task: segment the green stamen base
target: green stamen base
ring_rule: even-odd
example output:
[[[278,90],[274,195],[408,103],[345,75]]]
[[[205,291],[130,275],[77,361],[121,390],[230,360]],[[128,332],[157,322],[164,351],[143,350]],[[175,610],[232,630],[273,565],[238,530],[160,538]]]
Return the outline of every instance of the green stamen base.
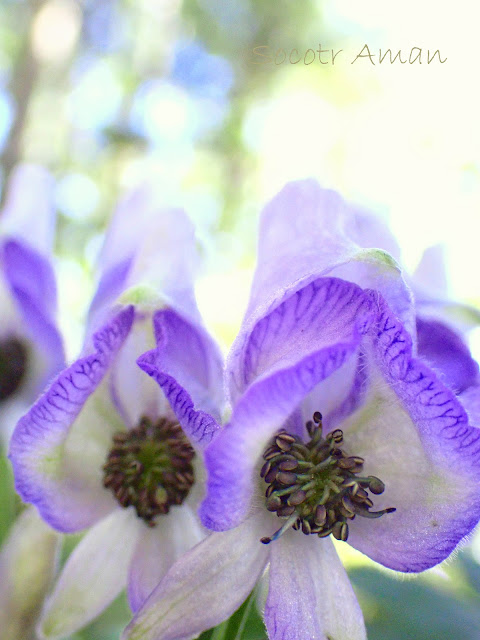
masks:
[[[194,473],[192,463],[194,452],[179,424],[163,417],[154,423],[148,418],[144,417],[140,422],[139,426],[129,431],[115,434],[113,438],[113,446],[108,455],[104,468],[103,485],[111,490],[122,507],[134,506],[138,517],[144,520],[148,526],[155,527],[155,516],[167,514],[171,506],[182,504],[194,482]]]

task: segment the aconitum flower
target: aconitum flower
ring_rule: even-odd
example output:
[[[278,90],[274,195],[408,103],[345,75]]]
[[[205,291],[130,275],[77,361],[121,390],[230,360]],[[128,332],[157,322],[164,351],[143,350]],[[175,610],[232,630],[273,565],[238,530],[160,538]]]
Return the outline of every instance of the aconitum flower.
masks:
[[[0,398],[1,430],[6,440],[11,432],[16,421],[46,384],[64,365],[63,345],[56,323],[56,284],[51,258],[55,226],[55,210],[53,204],[53,179],[45,169],[34,165],[19,165],[14,171],[9,181],[4,208],[0,215],[0,302],[2,313],[0,320]]]
[[[218,352],[202,327],[193,294],[192,274],[196,265],[193,229],[181,210],[160,211],[149,188],[139,190],[121,204],[108,232],[101,260],[101,279],[91,307],[83,356],[62,372],[19,422],[13,435],[10,451],[18,491],[25,501],[32,502],[49,525],[63,532],[77,532],[91,527],[69,558],[46,605],[38,631],[43,638],[58,638],[69,634],[95,617],[127,586],[129,602],[135,612],[175,559],[201,539],[203,532],[194,512],[202,489],[202,464],[198,453],[211,438],[217,423],[210,415],[217,400],[222,366]],[[156,322],[157,340],[162,341],[162,317],[175,319],[175,341],[167,341],[164,348],[175,356],[178,366],[174,373],[192,393],[175,399],[182,429],[160,389],[136,366],[136,358],[154,343],[152,319]],[[192,401],[210,414],[194,411]]]
[[[322,190],[314,181],[290,183],[265,209],[261,220],[258,259],[248,310],[227,362],[225,377],[232,407],[231,419],[207,448],[208,492],[200,511],[205,526],[216,531],[177,561],[137,614],[123,636],[131,640],[184,640],[223,621],[242,603],[268,567],[268,588],[264,616],[271,640],[360,640],[366,637],[362,613],[331,539],[347,542],[387,568],[405,572],[420,572],[441,562],[474,527],[480,516],[480,435],[479,399],[458,397],[442,378],[441,362],[432,371],[415,347],[415,311],[412,296],[394,259],[383,250],[363,248],[366,232],[379,232],[380,227],[366,227],[366,216],[348,207],[336,193]],[[166,376],[163,344],[138,361],[170,397],[184,392],[182,382]]]

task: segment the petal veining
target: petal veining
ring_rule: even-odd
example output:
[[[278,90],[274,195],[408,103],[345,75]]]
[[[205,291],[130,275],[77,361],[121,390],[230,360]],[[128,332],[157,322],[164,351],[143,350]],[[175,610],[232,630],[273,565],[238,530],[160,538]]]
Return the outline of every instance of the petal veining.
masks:
[[[72,478],[66,448],[69,433],[76,421],[86,419],[81,413],[86,402],[102,381],[130,330],[133,318],[133,308],[127,308],[118,313],[108,325],[94,335],[95,352],[91,355],[81,358],[60,374],[50,387],[18,423],[11,440],[9,456],[14,469],[17,490],[24,500],[35,504],[46,521],[55,528],[64,531],[74,531],[88,526],[111,509],[112,501],[106,492],[100,486],[93,496],[87,474]]]
[[[46,604],[39,627],[42,638],[50,640],[66,636],[81,628],[96,617],[103,609],[107,607],[125,586],[128,566],[138,537],[140,523],[131,510],[117,510],[91,528],[71,554],[57,581],[53,592]]]
[[[123,640],[187,640],[227,619],[245,600],[263,571],[268,558],[268,550],[259,541],[260,529],[252,518],[239,527],[227,532],[213,533],[176,562],[133,619],[122,636]]]
[[[176,560],[196,544],[201,541],[205,534],[201,527],[197,517],[188,505],[173,507],[168,515],[159,518],[155,527],[151,528],[142,525],[137,544],[130,564],[128,580],[128,595],[131,608],[135,613],[159,583]]]
[[[382,301],[381,313],[374,333],[369,396],[364,406],[344,423],[345,439],[353,454],[365,458],[365,474],[380,477],[386,486],[385,492],[374,500],[375,508],[396,507],[396,512],[373,521],[358,517],[351,523],[349,542],[375,560],[390,568],[406,572],[418,572],[437,564],[447,557],[464,536],[470,532],[480,517],[480,498],[478,490],[480,479],[480,429],[469,425],[465,411],[457,398],[424,363],[412,357],[410,336]]]
[[[222,368],[222,360],[217,346],[205,330],[188,322],[174,311],[169,309],[155,313],[154,320],[157,348],[146,353],[138,359],[139,366],[155,380],[165,394],[182,427],[192,441],[205,445],[209,443],[219,427],[218,421],[223,403]]]
[[[356,229],[360,214],[356,208],[349,206],[337,193],[321,188],[314,179],[289,183],[265,208],[260,221],[258,256],[249,305],[243,324],[227,360],[226,383],[233,403],[245,389],[241,370],[246,358],[245,352],[258,323],[283,301],[321,276],[334,276],[367,287],[375,288],[381,292],[394,310],[414,333],[414,315],[412,294],[403,279],[400,268],[392,257],[383,249],[368,244],[374,242],[376,233],[370,239],[364,229]],[[386,243],[390,249],[391,243]]]
[[[250,367],[255,366],[264,373],[250,386],[235,406],[230,423],[222,430],[206,451],[206,461],[209,474],[207,497],[201,508],[201,517],[206,527],[216,530],[223,530],[236,525],[246,516],[258,480],[255,476],[256,465],[269,439],[314,388],[344,366],[348,367],[348,361],[357,351],[361,341],[372,320],[372,306],[366,303],[362,291],[355,285],[339,280],[326,278],[309,284],[305,289],[320,290],[326,287],[335,292],[332,296],[322,296],[322,303],[314,307],[316,312],[295,317],[294,311],[297,306],[296,294],[282,304],[285,308],[274,312],[276,317],[268,326],[274,333],[274,339],[264,337],[263,342],[268,346],[266,354],[259,353],[258,343],[254,343]],[[348,395],[350,375],[346,375],[345,395]]]
[[[338,556],[331,540],[301,535],[297,532],[291,531],[271,545],[269,590],[265,611],[265,620],[271,640],[366,640],[366,633],[361,610],[345,570]]]

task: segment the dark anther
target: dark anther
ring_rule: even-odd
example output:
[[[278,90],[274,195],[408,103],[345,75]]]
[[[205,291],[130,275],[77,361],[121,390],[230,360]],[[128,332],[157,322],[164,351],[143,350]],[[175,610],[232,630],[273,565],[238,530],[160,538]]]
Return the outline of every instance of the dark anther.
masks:
[[[22,342],[15,338],[9,338],[0,341],[0,401],[5,400],[16,392],[20,386],[26,374],[28,357],[27,349]]]
[[[149,418],[142,418],[138,427],[127,432],[121,432],[114,435],[113,444],[105,462],[103,484],[111,490],[122,507],[135,506],[137,515],[150,526],[155,526],[155,516],[168,513],[171,506],[182,504],[194,482],[194,472],[192,464],[194,452],[179,424],[164,417],[153,423]]]
[[[316,534],[321,538],[332,535],[338,540],[347,541],[349,533],[349,522],[357,516],[374,519],[395,511],[395,507],[376,511],[369,511],[373,504],[367,491],[375,495],[383,493],[386,485],[376,476],[362,477],[358,475],[363,469],[364,459],[358,456],[346,456],[340,447],[343,442],[343,432],[338,428],[322,438],[322,416],[320,412],[315,412],[312,419],[305,424],[311,440],[306,443],[283,430],[276,434],[264,454],[265,463],[260,474],[268,485],[266,492],[266,505],[268,510],[287,520],[273,536],[261,538],[261,543],[267,544],[275,540],[290,528],[302,531],[305,535]]]

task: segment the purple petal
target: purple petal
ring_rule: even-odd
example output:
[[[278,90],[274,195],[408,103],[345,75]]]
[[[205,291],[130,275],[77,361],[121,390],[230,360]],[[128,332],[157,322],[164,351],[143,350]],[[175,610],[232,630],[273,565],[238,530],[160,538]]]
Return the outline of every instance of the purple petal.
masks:
[[[381,291],[399,317],[413,327],[413,305],[411,293],[402,278],[399,267],[389,255],[380,249],[362,249],[356,241],[368,241],[365,231],[351,234],[360,215],[356,209],[350,207],[335,192],[322,189],[313,179],[289,183],[265,208],[262,213],[259,235],[258,260],[248,310],[243,324],[227,362],[227,381],[233,403],[245,389],[242,378],[237,376],[245,361],[245,348],[256,325],[279,303],[321,276],[330,275]]]
[[[223,429],[207,449],[205,455],[209,476],[207,497],[201,508],[202,520],[209,529],[222,530],[235,526],[247,515],[251,497],[256,486],[255,469],[262,452],[275,431],[280,428],[309,392],[343,366],[349,367],[349,359],[358,349],[362,336],[372,321],[373,307],[368,303],[361,289],[350,283],[335,279],[323,278],[308,285],[285,301],[257,326],[246,349],[247,355],[242,380],[243,385],[258,376],[235,406],[230,424]],[[346,395],[351,381],[347,375]]]
[[[368,365],[364,354],[360,352],[355,363],[354,361],[355,368],[351,386],[347,395],[340,400],[336,405],[334,409],[327,413],[323,421],[325,432],[331,431],[339,425],[364,403],[368,387],[368,374],[367,369]],[[310,409],[305,413],[305,400],[303,404],[304,410],[304,416],[305,420],[310,419],[314,411],[324,406],[320,401],[310,405]],[[332,389],[331,396],[336,397]]]
[[[446,323],[462,335],[480,325],[480,311],[475,307],[465,304],[452,301],[448,299],[448,293],[447,278],[445,266],[445,245],[435,245],[426,249],[418,266],[411,279],[412,283],[412,288],[415,294],[415,305],[418,313],[422,318],[430,320],[437,320],[442,323]]]
[[[269,589],[264,616],[270,640],[324,640],[325,636],[322,627],[319,609],[321,601],[317,603],[317,596],[315,588],[316,578],[312,570],[317,568],[315,553],[320,554],[322,542],[307,540],[293,534],[284,535],[280,540],[271,543],[270,558]],[[313,548],[312,542],[316,543],[317,549]]]
[[[103,272],[103,273],[91,303],[90,310],[90,315],[94,314],[100,310],[105,309],[109,309],[118,298],[124,290],[126,281],[132,262],[132,255],[130,257],[122,261],[117,262]]]
[[[277,370],[286,368],[325,346],[341,341],[346,331],[349,336],[353,325],[363,334],[367,323],[371,321],[373,312],[361,289],[354,284],[334,278],[320,278],[297,291],[258,322],[246,340],[241,354],[234,384],[238,387],[245,389],[259,377],[268,375]]]
[[[42,255],[24,243],[14,240],[6,240],[3,249],[3,258],[6,277],[12,290],[22,292],[37,306],[41,308],[46,316],[53,316],[56,311],[56,287],[55,276],[50,262]]]
[[[123,640],[187,640],[227,619],[244,601],[255,585],[264,568],[268,558],[268,549],[258,541],[262,533],[252,518],[239,527],[227,532],[213,533],[176,562],[136,615],[122,636]]]
[[[322,189],[314,180],[305,180],[287,184],[264,208],[260,222],[257,267],[253,283],[249,309],[253,311],[264,305],[268,307],[293,289],[296,283],[305,284],[305,280],[312,280],[353,252],[355,247],[343,231],[342,222],[345,214],[346,204],[338,194],[332,191]],[[333,242],[324,242],[330,236]]]
[[[479,428],[480,428],[480,384],[471,387],[459,395],[459,399],[466,411],[469,417],[469,423]]]
[[[108,325],[94,335],[93,341],[95,353],[80,359],[61,373],[49,388],[18,423],[11,440],[9,456],[14,469],[17,491],[25,501],[34,503],[45,520],[55,528],[67,532],[75,531],[90,525],[111,510],[113,502],[111,495],[99,485],[94,492],[86,477],[82,481],[70,477],[71,470],[65,457],[65,444],[71,428],[81,413],[88,398],[96,390],[112,363],[130,330],[133,318],[133,308],[129,307],[117,314]]]
[[[373,248],[380,249],[387,252],[398,261],[400,257],[400,249],[394,236],[382,219],[366,211],[359,209],[348,208],[347,216],[349,213],[351,218],[347,218],[344,223],[344,229],[351,239],[359,246],[365,248]]]
[[[37,393],[51,377],[64,367],[64,355],[62,339],[56,325],[56,284],[53,269],[49,261],[39,253],[27,245],[15,240],[8,240],[3,244],[2,257],[3,267],[6,281],[23,321],[27,335],[31,343],[33,349],[39,351],[43,365],[40,380],[37,380]]]
[[[222,367],[222,359],[217,346],[206,331],[201,327],[195,326],[184,319],[173,310],[158,311],[154,316],[154,324],[157,348],[146,353],[138,359],[138,365],[159,384],[187,435],[196,443],[208,444],[219,427],[218,421],[223,403]]]
[[[448,289],[445,261],[445,246],[441,244],[437,244],[429,247],[425,250],[419,263],[412,277],[413,285],[416,292],[417,301],[432,297],[442,298],[446,298]]]
[[[380,476],[386,486],[385,494],[374,496],[374,511],[393,506],[398,510],[374,520],[358,517],[351,523],[349,542],[361,551],[389,568],[406,572],[422,571],[444,560],[477,523],[480,517],[480,429],[468,425],[467,414],[452,391],[445,386],[425,364],[412,357],[412,345],[410,337],[382,299],[377,296],[380,312],[377,329],[373,330],[373,354],[370,375],[370,395],[365,405],[342,426],[349,452],[365,459],[364,475]]]
[[[130,606],[135,613],[159,583],[176,560],[203,539],[204,535],[197,517],[188,506],[173,507],[168,515],[159,518],[155,527],[151,528],[142,525],[140,535],[130,565],[128,581],[128,595]]]
[[[479,373],[479,367],[477,363],[471,356],[468,348],[459,335],[445,324],[435,320],[423,319],[417,316],[418,355],[439,373],[439,377],[457,394],[462,392],[477,381]]]
[[[323,640],[327,638],[338,638],[344,640],[366,640],[366,633],[362,613],[347,575],[330,540],[319,540],[313,536],[304,537],[297,532],[291,531],[271,544],[270,557],[269,589],[265,612],[265,621],[270,640]]]
[[[197,262],[194,229],[184,211],[176,209],[161,208],[159,195],[151,185],[146,184],[127,195],[119,204],[109,227],[100,259],[100,282],[90,310],[90,324],[95,327],[101,320],[103,312],[111,306],[122,292],[140,287],[153,293],[157,298],[157,309],[168,304],[193,321],[200,320],[194,297],[193,282]],[[136,298],[125,302],[137,303]],[[139,298],[135,292],[132,297]]]

